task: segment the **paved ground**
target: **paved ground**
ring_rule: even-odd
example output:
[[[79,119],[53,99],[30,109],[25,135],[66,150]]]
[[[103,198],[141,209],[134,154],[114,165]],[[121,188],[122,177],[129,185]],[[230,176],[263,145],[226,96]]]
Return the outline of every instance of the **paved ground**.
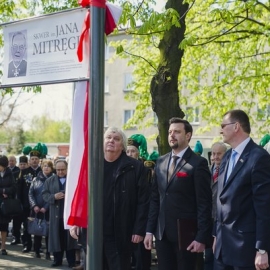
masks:
[[[17,245],[10,245],[12,238],[9,236],[7,240],[6,249],[9,255],[5,256],[0,254],[0,270],[9,270],[18,269],[25,270],[23,269],[37,270],[54,269],[58,270],[60,269],[64,270],[65,269],[69,269],[65,260],[63,262],[63,266],[62,266],[58,268],[51,268],[52,261],[45,260],[45,254],[41,253],[41,259],[34,258],[34,252],[26,253],[22,253],[23,246],[21,244]],[[151,269],[152,270],[157,270],[157,268],[154,264]],[[52,259],[54,258],[51,255]]]
[[[6,245],[6,249],[9,255],[5,256],[0,254],[0,269],[10,270],[17,269],[22,269],[41,270],[50,269],[51,267],[52,261],[45,260],[44,256],[46,256],[44,254],[40,255],[43,257],[40,259],[34,258],[34,252],[26,253],[22,253],[23,246],[21,244],[17,245],[10,245],[11,239],[12,241],[11,237],[8,237],[8,240]],[[55,269],[69,269],[66,262],[64,262],[64,265],[60,268],[52,268]]]

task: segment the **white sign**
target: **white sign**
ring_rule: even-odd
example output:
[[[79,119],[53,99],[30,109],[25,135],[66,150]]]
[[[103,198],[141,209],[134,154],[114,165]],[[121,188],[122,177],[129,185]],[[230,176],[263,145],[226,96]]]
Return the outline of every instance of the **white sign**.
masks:
[[[79,62],[77,56],[77,51],[79,40],[87,10],[85,9],[76,9],[64,12],[52,14],[7,24],[3,26],[4,40],[4,59],[2,83],[1,87],[22,86],[70,81],[74,81],[88,79],[89,75],[89,62],[88,57],[83,57],[83,62]]]

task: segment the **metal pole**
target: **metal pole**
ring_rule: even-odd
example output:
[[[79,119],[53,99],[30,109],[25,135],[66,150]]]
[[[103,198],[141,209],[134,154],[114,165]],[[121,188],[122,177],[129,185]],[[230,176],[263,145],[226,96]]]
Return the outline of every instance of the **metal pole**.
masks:
[[[91,6],[90,11],[90,79],[89,83],[90,87],[89,92],[89,136],[88,140],[89,146],[89,157],[88,166],[89,170],[88,189],[89,203],[88,208],[90,212],[88,216],[87,253],[86,260],[86,270],[102,270],[102,264],[103,232],[103,170],[104,156],[103,152],[104,106],[104,67],[105,63],[104,54],[105,39],[104,36],[105,14],[105,9],[93,6]]]

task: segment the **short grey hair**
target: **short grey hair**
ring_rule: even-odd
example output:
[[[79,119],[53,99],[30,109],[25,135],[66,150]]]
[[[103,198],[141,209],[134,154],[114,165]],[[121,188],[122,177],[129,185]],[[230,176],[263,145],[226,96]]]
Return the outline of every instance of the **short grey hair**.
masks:
[[[218,146],[222,147],[223,151],[224,149],[224,154],[227,150],[227,148],[225,144],[226,143],[220,142],[216,142],[212,145],[211,150],[212,150],[214,146],[218,145]]]
[[[104,140],[106,136],[110,133],[119,133],[122,138],[122,141],[123,151],[126,152],[127,146],[127,138],[124,132],[120,129],[116,127],[110,127],[105,131],[104,136]]]

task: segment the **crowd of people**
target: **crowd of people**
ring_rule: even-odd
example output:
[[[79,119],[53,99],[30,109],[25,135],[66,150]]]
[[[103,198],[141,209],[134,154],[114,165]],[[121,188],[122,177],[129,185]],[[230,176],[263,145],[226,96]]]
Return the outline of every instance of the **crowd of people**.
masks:
[[[193,132],[192,125],[187,121],[175,116],[169,120],[168,141],[171,151],[160,157],[157,152],[148,154],[145,136],[136,133],[128,139],[120,128],[108,128],[104,134],[103,215],[103,270],[151,270],[151,249],[156,248],[158,270],[250,270],[269,269],[268,253],[270,249],[270,154],[261,146],[270,145],[270,134],[268,140],[264,138],[263,145],[259,146],[250,138],[251,129],[248,115],[243,110],[231,110],[224,114],[221,125],[222,142],[215,142],[212,146],[208,161],[202,155],[203,147],[198,141],[193,151],[189,145]],[[33,149],[29,154],[29,164],[26,156],[21,156],[17,168],[15,157],[0,156],[0,203],[9,196],[19,198],[23,207],[23,215],[12,217],[13,223],[12,231],[14,238],[11,244],[23,243],[23,252],[30,252],[32,248],[32,238],[27,229],[27,220],[30,215],[49,221],[49,235],[45,238],[46,260],[53,254],[54,260],[51,267],[62,266],[65,251],[68,266],[74,269],[85,269],[85,263],[80,262],[80,250],[87,252],[85,239],[87,230],[74,226],[69,230],[65,230],[63,216],[68,163],[62,159],[54,162],[44,159],[40,163],[41,153]],[[0,215],[1,248],[2,255],[7,255],[5,241],[11,217]],[[33,245],[36,258],[40,258],[42,236],[35,236]],[[24,231],[21,237],[21,225]]]

